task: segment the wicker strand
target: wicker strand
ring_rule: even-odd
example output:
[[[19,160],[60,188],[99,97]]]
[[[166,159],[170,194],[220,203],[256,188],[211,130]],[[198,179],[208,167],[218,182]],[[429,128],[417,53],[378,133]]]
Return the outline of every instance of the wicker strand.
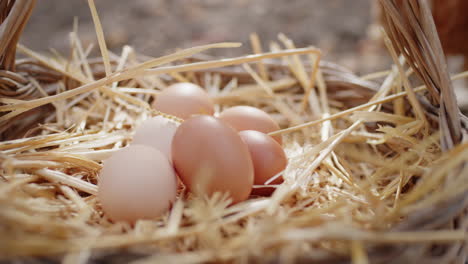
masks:
[[[384,21],[383,25],[391,40],[394,46],[400,54],[404,55],[414,70],[427,87],[430,93],[432,103],[439,108],[439,123],[441,131],[441,144],[444,150],[449,150],[466,138],[466,130],[462,131],[461,118],[461,114],[458,108],[453,88],[450,80],[444,55],[430,9],[426,1],[414,0],[408,1],[380,0],[384,11]]]
[[[441,132],[441,146],[446,152],[467,139],[466,117],[461,114],[457,105],[453,87],[450,81],[444,54],[427,1],[417,0],[404,1],[388,0],[380,0],[384,13],[384,27],[397,51],[405,56],[412,68],[427,86],[431,96],[431,101],[439,113],[439,125]],[[465,192],[449,200],[441,201],[428,208],[424,208],[411,213],[406,220],[396,226],[393,230],[412,230],[435,229],[443,227],[455,222],[463,222],[467,217],[463,213],[468,207],[468,192]],[[377,263],[388,263],[391,259],[391,263],[408,263],[416,260],[420,261],[433,250],[432,245],[422,245],[406,247],[400,245],[384,249],[385,254],[375,251],[370,254]],[[464,262],[465,254],[458,249],[465,247],[462,242],[449,245],[445,245],[441,251],[445,252],[442,256],[431,259],[436,263],[448,263],[448,260]],[[453,174],[462,173],[462,168],[466,165],[466,161],[451,173]]]
[[[1,21],[0,30],[0,69],[14,71],[15,67],[15,60],[16,46],[23,30],[31,14],[37,0],[16,0],[12,1],[6,0],[1,0],[0,6],[8,6],[5,10],[6,15],[2,13],[2,18],[7,17]]]

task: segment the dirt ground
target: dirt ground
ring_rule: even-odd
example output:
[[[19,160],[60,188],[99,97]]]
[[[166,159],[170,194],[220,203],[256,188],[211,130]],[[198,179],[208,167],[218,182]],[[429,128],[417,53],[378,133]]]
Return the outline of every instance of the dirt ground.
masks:
[[[153,56],[164,54],[174,49],[215,42],[228,41],[239,41],[245,44],[239,49],[216,51],[214,55],[232,56],[251,52],[248,40],[250,32],[257,32],[263,41],[264,50],[268,48],[268,42],[277,39],[277,34],[281,32],[293,39],[298,47],[317,46],[324,51],[326,59],[339,63],[361,73],[372,72],[386,68],[390,60],[381,60],[379,51],[370,48],[368,38],[368,27],[371,22],[371,0],[297,0],[293,1],[277,0],[196,0],[192,1],[180,0],[95,0],[100,15],[108,44],[111,49],[118,53],[123,45],[130,44],[139,52]],[[97,42],[87,1],[72,0],[68,1],[58,0],[39,1],[22,38],[22,43],[36,50],[43,51],[53,48],[65,54],[68,49],[68,33],[72,30],[74,17],[78,17],[80,38],[87,44]]]

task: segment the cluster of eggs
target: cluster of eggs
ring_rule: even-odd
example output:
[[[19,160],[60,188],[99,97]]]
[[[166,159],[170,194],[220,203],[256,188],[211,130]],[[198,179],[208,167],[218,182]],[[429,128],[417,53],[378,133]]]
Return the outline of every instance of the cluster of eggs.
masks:
[[[170,119],[160,116],[150,118],[137,128],[131,145],[120,150],[105,161],[99,177],[98,186],[98,197],[105,213],[113,220],[133,222],[138,219],[156,217],[165,212],[176,199],[178,184],[184,184],[189,191],[210,195],[216,192],[228,193],[234,204],[247,199],[251,193],[260,194],[268,193],[269,189],[252,189],[253,185],[263,185],[270,179],[283,171],[287,164],[287,159],[282,147],[282,137],[270,137],[266,133],[279,129],[278,125],[265,111],[249,106],[236,106],[225,110],[214,118],[214,105],[207,93],[197,85],[189,83],[177,83],[163,90],[157,97],[153,105],[156,110],[185,119],[180,125]],[[276,184],[283,180],[279,177],[271,183]]]

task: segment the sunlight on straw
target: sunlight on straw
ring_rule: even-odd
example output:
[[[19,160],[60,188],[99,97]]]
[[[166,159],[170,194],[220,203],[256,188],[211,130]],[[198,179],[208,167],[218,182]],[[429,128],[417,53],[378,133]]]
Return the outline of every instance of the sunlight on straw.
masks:
[[[111,72],[111,68],[109,56],[107,47],[106,42],[104,37],[104,33],[102,27],[96,8],[94,1],[95,0],[88,0],[88,3],[92,16],[98,41],[104,63],[105,70],[106,74],[106,76],[110,76]]]

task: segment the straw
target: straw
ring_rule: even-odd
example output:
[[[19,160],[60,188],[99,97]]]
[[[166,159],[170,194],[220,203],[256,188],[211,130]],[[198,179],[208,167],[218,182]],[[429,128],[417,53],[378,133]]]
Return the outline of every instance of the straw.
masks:
[[[394,63],[390,69],[360,77],[324,59],[320,51],[313,47],[297,48],[292,40],[282,33],[264,52],[259,36],[251,35],[252,54],[231,58],[214,58],[199,54],[211,48],[235,48],[239,43],[216,43],[182,50],[157,58],[147,58],[126,45],[120,54],[111,54],[105,45],[105,35],[93,0],[89,2],[101,54],[99,58],[87,58],[90,50],[83,47],[76,31],[71,34],[71,55],[67,57],[40,54],[22,45],[17,49],[28,58],[16,62],[16,73],[10,68],[0,72],[0,79],[15,89],[2,90],[0,110],[2,140],[0,146],[0,260],[16,260],[20,257],[41,257],[66,263],[102,262],[120,259],[132,263],[198,263],[203,262],[226,263],[257,262],[352,263],[462,263],[465,259],[468,197],[467,151],[465,118],[457,111],[450,81],[468,77],[468,71],[449,77],[426,1],[379,0],[384,10],[388,52]],[[191,81],[205,87],[219,110],[236,105],[250,105],[267,111],[283,128],[268,135],[281,135],[288,162],[286,169],[274,178],[283,177],[284,183],[267,186],[276,189],[270,197],[252,196],[247,200],[231,206],[228,195],[217,193],[211,197],[182,190],[169,211],[155,219],[142,219],[133,224],[113,221],[106,216],[97,197],[99,174],[104,160],[130,143],[136,127],[145,119],[158,114],[181,123],[184,121],[151,109],[150,104],[162,89],[179,81]],[[18,15],[30,12],[30,6],[18,0],[9,14],[19,23],[26,23]],[[424,84],[416,87],[412,80],[415,74]],[[264,187],[275,179],[270,180],[254,188]]]

